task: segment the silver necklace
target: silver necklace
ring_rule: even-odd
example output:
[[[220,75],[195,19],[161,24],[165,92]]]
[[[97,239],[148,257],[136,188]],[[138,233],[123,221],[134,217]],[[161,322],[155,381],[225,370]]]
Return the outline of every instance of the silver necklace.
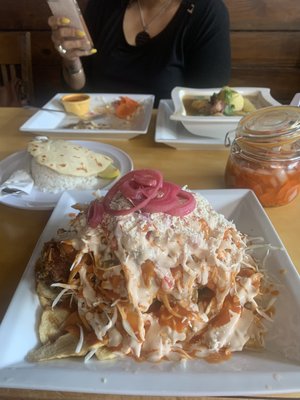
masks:
[[[146,44],[151,38],[148,32],[147,31],[150,25],[167,9],[170,4],[171,4],[172,0],[165,1],[165,2],[160,9],[152,18],[147,24],[145,22],[142,10],[140,3],[140,0],[137,0],[140,16],[141,23],[143,28],[143,30],[136,35],[135,40],[136,45],[139,46]]]

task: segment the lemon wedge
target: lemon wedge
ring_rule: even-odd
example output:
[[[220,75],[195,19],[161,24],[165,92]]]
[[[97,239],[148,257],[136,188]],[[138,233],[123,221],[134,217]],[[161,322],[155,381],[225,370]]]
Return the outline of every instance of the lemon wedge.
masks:
[[[234,107],[234,111],[239,111],[243,110],[244,106],[244,100],[243,96],[239,93],[234,91],[232,91],[232,95],[231,99],[230,104],[231,105]]]
[[[105,170],[98,174],[98,176],[104,179],[113,179],[119,176],[120,174],[120,170],[111,164],[105,169]]]
[[[244,104],[243,111],[248,112],[246,113],[251,112],[252,112],[256,110],[256,108],[250,100],[244,97]]]

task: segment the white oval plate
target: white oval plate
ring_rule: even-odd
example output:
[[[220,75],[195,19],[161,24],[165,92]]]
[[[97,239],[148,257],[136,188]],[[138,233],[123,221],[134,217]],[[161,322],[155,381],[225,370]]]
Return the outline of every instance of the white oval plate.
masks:
[[[53,209],[63,192],[63,191],[57,193],[43,192],[40,191],[35,186],[30,194],[6,196],[2,198],[0,196],[0,203],[17,208],[35,210],[44,210]],[[85,147],[110,157],[114,160],[114,164],[120,171],[120,177],[134,169],[133,168],[133,163],[130,157],[124,152],[116,147],[98,142],[90,141],[71,141],[74,143]],[[25,150],[23,151],[17,152],[0,161],[0,182],[4,182],[14,171],[21,169],[30,170],[30,154]],[[109,188],[117,179],[110,180],[102,179],[99,188]],[[94,192],[95,190],[87,191],[85,192]]]

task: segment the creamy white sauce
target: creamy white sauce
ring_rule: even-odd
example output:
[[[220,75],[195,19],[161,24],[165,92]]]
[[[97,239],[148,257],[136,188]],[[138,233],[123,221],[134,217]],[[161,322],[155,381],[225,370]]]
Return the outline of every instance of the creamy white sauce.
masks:
[[[80,271],[80,283],[83,299],[78,302],[79,313],[85,317],[99,339],[108,338],[108,347],[118,347],[118,352],[153,361],[157,361],[163,358],[176,359],[185,357],[185,352],[200,357],[205,357],[209,354],[218,352],[224,348],[234,351],[242,350],[250,336],[259,336],[259,327],[255,327],[254,314],[257,307],[254,299],[258,294],[260,288],[253,285],[255,274],[249,277],[237,277],[244,260],[254,266],[254,262],[246,252],[247,246],[244,236],[236,229],[235,225],[213,210],[207,201],[201,196],[196,196],[197,206],[193,212],[184,217],[174,217],[161,213],[147,214],[137,213],[116,217],[106,215],[103,225],[93,229],[87,226],[84,214],[76,220],[77,236],[71,240],[75,248],[84,253],[91,252],[103,270],[101,286],[100,290],[92,286],[86,276],[85,270]],[[178,306],[195,314],[198,318],[182,317],[183,328],[179,329],[179,320],[170,313],[170,318],[176,322],[172,325],[160,324],[160,318],[154,313],[147,312],[155,299],[164,302],[163,296],[167,296],[170,308]],[[224,302],[228,296],[235,296],[242,309],[241,313],[230,311],[230,320],[221,326],[215,327],[212,321],[222,309]],[[123,304],[131,304],[132,311],[138,320],[138,334],[132,325]],[[153,265],[153,273],[145,283],[142,265],[150,260]],[[198,290],[208,286],[213,296],[210,300],[198,298]],[[112,290],[118,298],[110,302],[101,295],[101,290]],[[102,301],[107,310],[103,313],[95,305]],[[116,287],[111,284],[113,277],[122,277]],[[120,208],[124,206],[125,199],[119,199],[115,206]],[[252,304],[251,310],[243,308],[246,303]],[[116,321],[123,326],[121,330],[117,328]]]

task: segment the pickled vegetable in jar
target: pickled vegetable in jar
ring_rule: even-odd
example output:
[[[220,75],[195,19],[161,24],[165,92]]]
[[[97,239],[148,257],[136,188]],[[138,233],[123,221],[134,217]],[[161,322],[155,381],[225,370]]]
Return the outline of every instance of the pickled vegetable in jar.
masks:
[[[247,188],[253,190],[261,203],[265,207],[272,207],[281,206],[289,203],[296,198],[300,190],[300,108],[289,106],[278,106],[264,108],[252,113],[241,119],[236,131],[236,136],[233,142],[225,171],[225,183],[228,188]]]

